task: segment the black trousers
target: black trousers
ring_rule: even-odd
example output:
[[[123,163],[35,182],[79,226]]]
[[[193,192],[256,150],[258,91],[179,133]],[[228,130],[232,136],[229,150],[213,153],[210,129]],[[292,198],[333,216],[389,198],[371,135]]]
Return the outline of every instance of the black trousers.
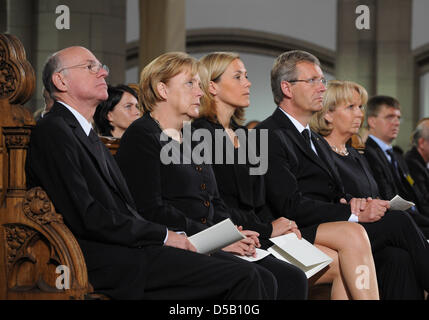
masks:
[[[396,282],[402,278],[394,278],[400,271],[408,273],[403,278],[408,279],[416,278],[418,283],[417,287],[421,286],[425,290],[429,290],[429,245],[425,238],[409,214],[399,211],[388,211],[383,218],[376,222],[370,223],[361,223],[366,230],[370,240],[377,270],[377,261],[385,261],[387,256],[392,255],[392,261],[396,261],[398,269],[394,270],[384,267],[384,272],[391,273],[390,276],[386,274],[377,275],[382,281],[390,281],[390,288],[395,285],[399,287],[405,285]],[[408,254],[409,258],[398,259],[397,251],[383,252],[384,256],[378,259],[378,254],[387,247],[398,248],[404,250]],[[404,258],[404,253],[402,250],[400,254]],[[382,283],[381,288],[387,288]],[[415,286],[412,281],[410,286],[414,286],[415,290]],[[393,293],[386,293],[387,297]]]
[[[423,215],[417,210],[413,212],[409,210],[406,212],[410,214],[416,224],[422,232],[426,239],[429,239],[429,217]]]
[[[376,269],[380,298],[382,300],[423,300],[424,296],[423,289],[416,277],[411,258],[406,250],[396,247],[391,247],[389,246],[373,254]]]
[[[150,246],[142,248],[130,248],[113,245],[84,242],[80,242],[85,257],[90,282],[96,291],[107,295],[115,299],[166,299],[170,300],[191,299],[221,299],[244,300],[275,299],[277,295],[277,284],[273,275],[264,268],[234,257],[230,259],[204,255],[167,246]]]
[[[269,255],[263,259],[253,263],[258,269],[261,274],[264,274],[268,271],[273,275],[276,281],[278,289],[278,293],[275,299],[282,300],[305,300],[308,296],[308,279],[303,271],[293,265],[278,259],[271,255]],[[233,259],[234,261],[247,263],[247,262],[227,252],[220,251],[214,254],[214,256],[229,260]]]

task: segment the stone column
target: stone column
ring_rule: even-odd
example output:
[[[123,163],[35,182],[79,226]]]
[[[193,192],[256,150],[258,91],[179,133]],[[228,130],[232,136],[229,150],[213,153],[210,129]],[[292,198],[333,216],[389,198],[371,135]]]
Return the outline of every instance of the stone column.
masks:
[[[418,115],[418,108],[414,104],[414,64],[411,50],[412,14],[412,0],[379,0],[375,1],[367,0],[338,0],[338,21],[337,28],[338,32],[336,74],[337,79],[354,81],[359,83],[367,89],[369,96],[378,95],[387,95],[395,97],[400,101],[403,120],[399,137],[395,143],[404,149],[408,149],[409,136]],[[367,5],[370,11],[370,30],[358,30],[355,24],[357,18],[356,9],[358,5]]]
[[[35,51],[37,58],[35,65],[37,84],[35,95],[38,109],[43,106],[41,95],[43,86],[41,80],[42,70],[46,60],[49,55],[63,48],[76,45],[85,47],[92,51],[101,62],[109,66],[110,72],[107,82],[111,84],[123,83],[125,78],[125,65],[126,57],[125,34],[126,0],[39,0],[35,9],[35,17],[38,28],[33,32],[38,42]],[[56,21],[61,14],[56,14],[56,8],[61,5],[67,5],[70,11],[70,29],[57,30]]]
[[[346,0],[339,0],[337,12],[337,45],[336,68],[336,78],[339,80],[347,80],[354,81],[364,86],[370,95],[375,94],[376,82],[376,70],[375,66],[376,58],[376,41],[375,14],[376,10],[374,1]],[[356,8],[360,5],[367,5],[370,11],[370,30],[363,29],[359,30],[356,26],[356,20],[359,14],[356,14]]]
[[[411,21],[412,17],[412,1],[406,0],[398,0],[394,1],[384,0],[377,0],[377,7],[377,74],[376,89],[378,94],[383,94],[393,96],[397,98],[401,105],[402,121],[400,129],[400,135],[395,143],[404,149],[408,149],[409,143],[409,138],[418,115],[418,108],[414,104],[414,62],[411,47],[412,25]]]
[[[18,0],[2,0],[0,3],[1,7],[6,9],[6,13],[1,13],[7,16],[5,21],[0,24],[5,24],[6,29],[5,31],[18,37],[22,43],[26,51],[28,61],[34,65],[35,59],[33,52],[36,45],[34,29],[35,31],[34,10],[36,1]]]
[[[140,0],[140,37],[139,64],[141,69],[160,54],[171,51],[185,51],[186,43],[185,8],[185,0]]]

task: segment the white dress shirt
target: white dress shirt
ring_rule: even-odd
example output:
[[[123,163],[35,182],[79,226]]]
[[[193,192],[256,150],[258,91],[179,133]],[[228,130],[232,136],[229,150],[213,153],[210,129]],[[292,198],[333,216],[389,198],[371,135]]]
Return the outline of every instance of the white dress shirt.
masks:
[[[304,129],[308,129],[310,134],[310,137],[311,147],[316,154],[317,156],[318,154],[314,145],[311,139],[311,131],[309,126],[308,123],[306,127],[305,127],[297,120],[285,111],[283,109],[279,108],[291,121],[299,132],[300,132],[301,134]],[[348,220],[350,222],[358,222],[358,216],[352,213]]]

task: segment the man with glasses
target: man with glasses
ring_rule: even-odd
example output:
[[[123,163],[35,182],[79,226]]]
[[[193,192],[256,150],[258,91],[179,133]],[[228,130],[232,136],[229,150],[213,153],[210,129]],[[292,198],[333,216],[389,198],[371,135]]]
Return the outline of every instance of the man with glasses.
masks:
[[[400,105],[398,100],[389,96],[374,96],[367,102],[367,120],[369,131],[369,135],[366,143],[365,154],[379,188],[380,196],[384,199],[392,199],[394,196],[399,195],[406,200],[414,202],[417,205],[407,210],[420,228],[427,238],[429,238],[429,204],[423,195],[413,179],[403,156],[392,148],[393,141],[398,137],[401,117]]]
[[[55,102],[50,112],[38,122],[32,134],[27,156],[26,173],[29,187],[41,186],[48,194],[58,212],[62,214],[64,221],[78,241],[84,255],[90,281],[95,290],[117,299],[207,299],[211,298],[226,299],[259,299],[276,297],[276,281],[271,273],[264,274],[252,264],[238,259],[230,261],[196,253],[194,247],[185,236],[169,230],[164,226],[147,221],[138,214],[124,179],[112,156],[92,129],[91,120],[98,104],[108,98],[106,79],[109,69],[100,63],[90,51],[82,47],[69,47],[51,56],[48,60],[43,71],[44,86]]]
[[[343,221],[358,222],[365,228],[371,244],[376,267],[381,299],[416,299],[424,297],[422,288],[429,288],[429,275],[425,269],[429,267],[429,245],[416,227],[411,218],[401,212],[386,212],[389,206],[387,201],[377,200],[356,199],[351,195],[344,194],[344,188],[335,166],[330,147],[324,139],[309,128],[311,116],[322,108],[323,95],[326,89],[324,76],[318,59],[312,54],[298,50],[282,53],[276,60],[271,71],[271,84],[274,100],[277,106],[273,114],[257,126],[256,129],[268,129],[268,170],[265,177],[267,203],[275,217],[284,216],[296,221],[299,228],[335,221]]]

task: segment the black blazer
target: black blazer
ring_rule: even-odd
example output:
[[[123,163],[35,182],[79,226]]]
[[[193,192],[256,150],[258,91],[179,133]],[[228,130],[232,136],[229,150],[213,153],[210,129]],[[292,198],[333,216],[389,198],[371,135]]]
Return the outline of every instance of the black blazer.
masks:
[[[226,132],[221,124],[212,122],[205,118],[199,118],[193,122],[193,127],[197,129],[206,129],[210,132],[212,139],[212,152],[211,157],[213,170],[215,175],[220,195],[228,207],[236,209],[235,212],[243,212],[236,218],[243,224],[247,225],[249,229],[259,232],[261,238],[271,238],[272,228],[271,222],[273,217],[265,203],[265,189],[263,176],[259,175],[250,175],[249,172],[250,163],[246,157],[246,163],[238,163],[238,149],[243,149],[249,152],[256,152],[256,150],[249,150],[249,146],[247,143],[247,129],[238,125],[232,121],[231,126],[234,130],[241,129],[245,134],[245,136],[238,135],[240,143],[240,148],[235,149],[229,138],[223,138],[222,153],[225,156],[227,148],[234,149],[235,162],[230,164],[224,162],[221,164],[216,164],[215,131]]]
[[[268,129],[268,170],[265,176],[266,194],[266,201],[273,213],[280,216],[285,216],[296,221],[300,228],[331,221],[347,221],[351,215],[350,206],[339,203],[340,198],[346,197],[339,177],[333,162],[330,150],[323,138],[312,131],[312,140],[318,152],[318,157],[306,143],[304,139],[289,119],[278,107],[271,116],[257,126],[257,130]],[[314,229],[313,242],[316,229]]]
[[[400,154],[395,152],[395,155],[402,174],[400,178],[401,178],[399,186],[396,182],[390,169],[391,165],[387,159],[383,151],[373,139],[370,136],[366,142],[365,155],[372,170],[380,191],[381,198],[389,200],[393,198],[397,194],[398,194],[405,199],[415,203],[420,213],[426,216],[429,216],[429,203],[426,202],[424,197],[416,183],[410,181],[405,177],[411,174],[404,159]]]
[[[370,137],[368,137],[365,147],[365,152],[364,154],[370,166],[373,173],[375,179],[379,187],[380,195],[382,199],[391,200],[395,195],[400,193],[399,189],[395,182],[392,172],[389,168],[390,164],[383,151],[374,140]]]
[[[138,292],[137,298],[144,293],[141,287],[132,289],[134,281],[141,286],[144,282],[134,279],[128,284],[125,280],[121,289],[109,286],[114,279],[119,280],[123,275],[112,267],[112,254],[122,247],[133,248],[155,245],[162,245],[167,233],[166,227],[145,220],[136,213],[131,196],[116,164],[109,152],[99,141],[90,139],[85,133],[73,114],[60,103],[55,103],[51,111],[39,121],[32,133],[26,161],[27,187],[41,186],[48,194],[58,212],[62,214],[65,223],[77,239],[85,256],[91,282],[95,289],[103,288],[103,292],[116,298],[127,298]],[[123,259],[136,259],[135,254],[131,256],[124,254]],[[105,277],[94,277],[93,270]],[[110,177],[106,172],[108,166]],[[146,266],[142,263],[143,272]],[[107,163],[106,167],[103,156]]]
[[[425,202],[429,204],[429,171],[424,160],[419,153],[415,147],[414,147],[405,154],[405,159],[411,175],[414,180],[415,184],[417,185],[420,190]]]
[[[236,224],[251,230],[254,222],[247,211],[237,210],[228,207],[220,197],[214,173],[210,164],[194,164],[193,159],[185,158],[190,162],[177,164],[163,164],[160,158],[161,150],[169,145],[183,160],[184,154],[183,150],[184,144],[180,144],[170,138],[166,141],[161,141],[160,137],[163,132],[148,113],[141,118],[135,121],[127,130],[121,139],[121,144],[117,154],[116,159],[122,171],[137,205],[139,213],[149,220],[164,224],[173,230],[185,231],[189,236],[229,217]],[[194,141],[191,146],[192,150],[200,143]]]

